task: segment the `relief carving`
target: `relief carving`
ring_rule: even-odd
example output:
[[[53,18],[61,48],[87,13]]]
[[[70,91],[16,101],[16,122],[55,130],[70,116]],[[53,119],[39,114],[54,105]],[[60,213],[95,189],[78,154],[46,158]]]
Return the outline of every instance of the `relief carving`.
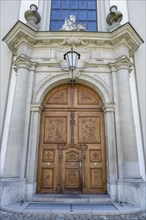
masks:
[[[93,94],[89,93],[89,92],[82,89],[79,89],[78,93],[79,95],[78,100],[78,104],[99,104],[98,100],[95,98]]]
[[[79,168],[79,162],[66,162],[66,168]]]
[[[92,143],[98,143],[102,142],[100,140],[101,137],[100,136],[101,131],[100,124],[100,118],[98,117],[87,118],[83,117],[79,117],[79,142],[82,143],[87,143],[85,144]]]
[[[52,187],[53,183],[53,174],[52,170],[48,169],[43,169],[42,172],[42,187],[48,187],[46,188]]]
[[[59,43],[61,46],[66,44],[71,45],[79,45],[80,44],[84,46],[88,45],[88,41],[85,41],[84,39],[76,37],[70,37],[72,38],[67,38],[62,41],[59,41]]]
[[[90,154],[90,160],[93,161],[98,161],[98,162],[102,161],[102,159],[101,150],[96,150],[98,151],[91,151]]]
[[[46,161],[54,161],[54,151],[44,150],[43,153],[43,159],[44,163]]]
[[[79,180],[78,170],[74,169],[67,169],[66,172],[66,186],[78,186]]]
[[[92,179],[91,177],[92,183],[92,187],[95,188],[95,187],[98,188],[102,188],[102,173],[101,169],[96,170],[98,169],[94,170],[96,169],[92,169],[91,173]]]
[[[56,94],[51,95],[47,101],[47,104],[67,104],[67,91],[66,90],[62,90],[55,93]]]
[[[46,119],[45,134],[45,142],[56,143],[65,143],[66,141],[66,118],[57,118],[59,119],[54,118],[54,119],[50,117],[51,118],[47,117]]]
[[[67,154],[67,161],[78,161],[79,159],[79,155],[78,154],[74,152],[71,152]]]
[[[80,138],[80,142],[84,142],[82,143],[86,142],[88,143],[94,140],[95,142],[96,138],[96,124],[95,120],[90,118],[91,119],[81,119],[81,131]]]

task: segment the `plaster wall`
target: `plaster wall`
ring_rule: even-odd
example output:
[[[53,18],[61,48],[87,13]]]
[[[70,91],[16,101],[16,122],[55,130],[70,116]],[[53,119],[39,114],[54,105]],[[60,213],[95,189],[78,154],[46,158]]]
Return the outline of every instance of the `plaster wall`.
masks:
[[[142,38],[144,41],[144,42],[136,52],[134,55],[135,71],[136,84],[137,88],[138,97],[138,101],[140,113],[140,119],[142,131],[144,145],[145,157],[146,160],[146,85],[146,66],[145,62],[146,58],[146,44],[145,46],[146,38],[146,26],[145,28],[146,22],[146,1],[141,1],[129,0],[131,1],[127,1],[128,11],[129,19],[130,23],[134,26],[136,30]]]
[[[0,119],[0,134],[3,127],[7,102],[7,98],[8,94],[9,86],[11,75],[11,63],[13,59],[12,53],[11,52],[6,45],[2,40],[3,38],[9,31],[16,22],[18,20],[20,4],[20,1],[16,0],[10,1],[12,0],[9,0],[5,1],[0,1],[1,7],[1,27],[0,31],[1,45],[1,57],[0,84],[1,89],[0,102],[0,112],[1,110]]]

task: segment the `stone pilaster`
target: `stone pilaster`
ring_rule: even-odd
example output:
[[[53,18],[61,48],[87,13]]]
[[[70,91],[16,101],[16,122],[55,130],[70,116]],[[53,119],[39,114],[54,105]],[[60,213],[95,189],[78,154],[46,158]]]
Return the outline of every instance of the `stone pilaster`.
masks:
[[[37,169],[38,155],[39,143],[40,125],[40,114],[42,109],[42,105],[39,103],[31,103],[31,107],[30,112],[31,110],[30,124],[29,143],[28,150],[27,165],[26,176],[27,180],[26,191],[26,198],[28,199],[32,198],[32,196],[36,191],[36,179]]]
[[[116,201],[116,181],[118,177],[117,157],[116,141],[115,132],[115,104],[113,103],[107,103],[109,104],[105,104],[103,108],[104,113],[105,127],[105,138],[106,142],[107,168],[107,185],[108,193],[110,194],[112,201]]]
[[[115,121],[114,117],[115,105],[113,104],[107,104],[105,105],[104,105],[103,109],[105,117],[105,128],[106,140],[107,158],[107,164],[108,182],[112,182],[113,184],[117,178],[117,165],[116,157],[117,159],[116,152],[115,134]],[[111,163],[112,160],[112,165]]]
[[[136,144],[136,136],[134,124],[134,117],[133,113],[132,104],[131,94],[129,80],[129,74],[132,64],[126,57],[124,58],[123,58],[119,61],[115,63],[116,68],[117,72],[117,78],[118,96],[119,116],[120,132],[120,136],[121,148],[123,152],[123,177],[126,178],[140,178],[137,147]]]
[[[117,80],[117,74],[115,66],[111,64],[110,67],[111,67],[112,77],[112,87],[113,97],[113,101],[115,104],[115,110],[114,114],[115,124],[115,135],[116,145],[117,159],[117,163],[118,175],[117,173],[118,178],[123,178],[123,151],[121,145],[120,127],[120,125],[119,120],[120,122],[119,105],[118,89]]]
[[[23,179],[26,175],[27,159],[28,147],[28,143],[30,136],[29,137],[30,127],[30,117],[31,119],[30,103],[32,102],[33,90],[34,79],[35,71],[37,63],[32,63],[32,64],[29,70],[29,78],[28,93],[27,97],[26,112],[25,121],[24,138],[23,149],[21,163],[21,176]]]
[[[25,115],[26,117],[26,110],[28,89],[29,75],[30,62],[24,58],[23,57],[19,57],[15,62],[14,64],[17,71],[17,75],[15,91],[12,110],[10,123],[9,130],[8,140],[7,145],[7,149],[5,161],[4,172],[3,176],[20,176],[21,168],[21,163],[22,153],[24,141],[24,132],[26,120]]]

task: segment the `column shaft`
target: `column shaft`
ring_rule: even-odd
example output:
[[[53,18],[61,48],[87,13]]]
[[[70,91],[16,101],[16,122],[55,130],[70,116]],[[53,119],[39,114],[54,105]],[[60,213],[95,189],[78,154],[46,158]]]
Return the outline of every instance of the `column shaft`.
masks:
[[[129,73],[128,68],[120,68],[117,72],[118,93],[119,97],[119,117],[121,141],[121,146],[123,150],[123,160],[124,177],[135,178],[139,177],[139,171],[138,158],[136,142],[136,136],[134,124],[134,118],[133,113],[131,96],[129,80]]]
[[[26,109],[27,97],[28,87],[29,73],[28,69],[24,66],[20,66],[17,72],[17,76],[16,85],[15,91],[13,104],[11,117],[9,131],[7,146],[6,158],[5,160],[4,175],[7,176],[20,176],[21,165],[21,160],[22,156],[21,153],[23,148],[24,138],[25,119]]]

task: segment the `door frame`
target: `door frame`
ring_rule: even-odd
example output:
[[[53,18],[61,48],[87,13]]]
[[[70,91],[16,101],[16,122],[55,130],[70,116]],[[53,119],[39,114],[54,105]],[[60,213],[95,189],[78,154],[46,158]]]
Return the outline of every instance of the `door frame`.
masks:
[[[104,113],[105,132],[106,140],[106,153],[107,175],[107,190],[111,197],[115,198],[115,194],[117,187],[116,183],[118,175],[118,169],[116,149],[116,132],[115,125],[116,127],[115,120],[115,104],[113,104],[112,97],[109,89],[105,85],[102,81],[97,81],[93,79],[88,76],[81,75],[79,80],[77,81],[81,84],[86,85],[92,88],[99,94],[103,101],[104,105],[103,109]],[[28,199],[31,199],[33,195],[36,191],[36,181],[37,171],[38,149],[39,144],[40,124],[40,115],[43,108],[42,102],[45,96],[50,90],[58,85],[65,84],[63,83],[68,81],[65,74],[61,79],[57,76],[53,81],[46,79],[40,83],[39,87],[35,91],[32,102],[30,105],[30,109],[31,113],[30,118],[30,131],[28,151],[27,161],[26,168],[26,177],[28,182],[26,185],[26,195]]]
[[[54,106],[55,104],[53,104],[54,102],[52,102],[54,99],[55,98],[55,103],[56,103],[56,98],[57,98],[58,101],[58,92],[62,91],[62,89],[65,90],[65,92],[68,92],[64,94],[68,94],[67,96],[67,99],[64,100],[67,106],[66,107],[62,106],[63,105],[62,101],[59,99],[59,107],[56,107],[55,114],[59,113],[60,112],[64,109],[64,111],[67,111],[66,114],[68,115],[67,113],[68,111],[67,110],[65,110],[67,108],[68,104],[66,103],[66,100],[70,100],[70,99],[68,99],[69,92],[70,91],[72,96],[72,89],[75,89],[76,93],[75,100],[78,97],[78,101],[73,108],[71,103],[69,102],[69,106],[71,105],[71,108],[69,108],[69,112],[71,113],[73,111],[70,109],[75,108],[75,106],[77,105],[78,107],[76,107],[77,108],[76,111],[79,115],[82,114],[81,119],[83,117],[85,121],[88,114],[88,117],[90,118],[89,125],[91,123],[90,120],[92,119],[89,117],[91,113],[93,113],[94,117],[95,117],[95,113],[97,112],[97,115],[99,114],[100,115],[100,117],[98,116],[98,118],[97,119],[102,118],[101,119],[99,128],[97,130],[96,133],[99,129],[101,127],[100,139],[99,140],[101,139],[101,142],[98,143],[97,138],[94,141],[96,142],[91,143],[89,142],[90,144],[94,144],[95,145],[95,143],[101,145],[101,154],[100,157],[101,157],[100,167],[95,167],[95,161],[93,166],[93,162],[91,163],[91,161],[88,161],[88,163],[90,163],[92,168],[89,168],[89,164],[88,164],[88,169],[87,169],[89,173],[88,176],[90,174],[91,171],[94,171],[92,172],[93,173],[92,175],[91,178],[95,178],[94,175],[98,175],[98,178],[99,178],[99,175],[101,175],[102,181],[102,184],[100,182],[101,188],[103,188],[103,191],[105,191],[106,187],[105,187],[105,184],[106,184],[106,162],[105,162],[105,158],[107,157],[105,155],[105,141],[104,141],[104,132],[103,116],[103,111],[101,110],[102,104],[101,99],[97,93],[95,93],[95,91],[89,87],[83,85],[76,84],[76,86],[72,88],[70,84],[65,84],[55,88],[56,88],[51,91],[51,93],[50,92],[46,96],[44,100],[44,110],[42,115],[42,120],[44,120],[44,118],[47,112],[49,119],[53,113],[51,113],[52,112],[52,107],[54,108]],[[44,131],[44,127],[42,127],[44,123],[41,123],[41,129],[44,131],[43,133],[41,132],[41,137],[40,137],[40,155],[39,156],[40,159],[39,159],[40,162],[38,163],[38,185],[40,186],[38,187],[38,192],[41,192],[41,179],[43,178],[41,172],[44,172],[42,171],[42,165],[39,165],[40,163],[43,164],[41,153],[42,154],[42,144],[44,145],[45,144],[45,142],[42,143],[42,137],[44,137]],[[54,182],[56,182],[56,173],[58,172],[59,165],[57,165],[59,163],[55,162],[56,161],[56,156],[53,164],[55,164],[56,163],[56,168],[54,167],[54,174],[50,174],[50,175],[54,175]],[[61,192],[61,191],[64,192],[65,190],[63,189],[61,190],[60,188],[62,188],[55,185],[51,187],[53,187],[52,190],[54,189],[54,191]],[[91,191],[90,186],[91,188],[95,188],[95,182],[94,185],[91,187],[91,181],[88,187]],[[83,190],[81,190],[82,191],[82,193],[84,193],[87,192],[87,189],[83,186]],[[71,146],[68,143],[67,146],[61,150],[67,150],[68,148],[67,146]],[[78,148],[82,146],[82,144],[78,144],[78,147],[76,146],[76,148]],[[95,189],[92,189],[92,192],[95,192],[96,190]],[[81,100],[86,100],[81,104]],[[82,179],[85,179],[85,177],[83,172],[83,178]],[[57,96],[56,97],[54,97],[54,94],[56,94],[57,93]],[[97,150],[96,148],[94,148],[94,151]],[[45,169],[49,169],[49,168],[45,167]],[[102,171],[102,173],[101,174],[98,173]],[[46,189],[46,192],[50,192]],[[49,171],[46,170],[45,172],[49,172]],[[84,146],[87,143],[85,142]],[[100,191],[102,193],[102,189]],[[55,154],[56,150],[54,151]],[[98,193],[99,189],[97,190]],[[52,96],[53,96],[53,99],[52,99]],[[81,96],[79,99],[79,96]],[[51,104],[48,104],[48,103],[51,103]],[[60,113],[62,115],[63,113]],[[50,167],[50,170],[52,167]],[[96,183],[98,187],[98,184]],[[60,94],[62,94],[62,92]],[[83,98],[81,99],[81,97]],[[93,97],[92,99],[91,97]],[[50,101],[48,102],[48,100]],[[84,105],[83,107],[82,105]],[[59,129],[57,128],[57,130]],[[45,175],[47,175],[47,173]],[[95,181],[94,179],[93,181]],[[63,96],[66,97],[66,96]],[[89,97],[90,97],[90,100]],[[65,112],[64,112],[65,115]],[[98,152],[99,152],[99,149]],[[84,168],[86,167],[83,168],[85,170]],[[60,172],[58,173],[59,174]],[[57,190],[56,190],[57,187]],[[48,98],[49,97],[49,99]],[[85,108],[85,110],[84,109]],[[94,135],[95,136],[95,134]],[[89,152],[90,153],[90,151]],[[89,156],[88,157],[89,158]],[[98,163],[99,164],[99,162]],[[90,179],[90,178],[88,177]]]

